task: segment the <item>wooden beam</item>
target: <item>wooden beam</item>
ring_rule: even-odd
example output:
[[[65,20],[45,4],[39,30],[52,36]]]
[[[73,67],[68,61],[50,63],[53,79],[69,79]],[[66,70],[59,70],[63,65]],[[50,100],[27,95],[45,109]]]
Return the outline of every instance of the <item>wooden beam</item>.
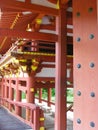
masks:
[[[34,54],[34,51],[32,55],[32,52],[28,54],[28,51],[26,55],[26,52],[19,52],[21,53],[17,52],[11,52],[11,56],[16,57],[18,59],[29,59],[30,60],[34,58],[39,58],[42,60],[40,61],[49,62],[54,62],[55,60],[55,56],[51,56],[51,54],[49,55],[50,54],[46,55],[45,53],[45,55],[42,53],[37,53],[35,52]]]
[[[58,38],[57,35],[53,34],[44,33],[34,32],[30,32],[18,30],[10,29],[4,29],[0,28],[0,36],[1,36],[13,37],[24,38],[32,40],[38,40],[49,41],[56,42]]]
[[[57,16],[58,14],[58,10],[53,8],[47,7],[41,5],[33,4],[24,2],[9,0],[0,0],[0,5],[1,9],[3,6],[5,8],[18,9],[22,11],[29,11],[37,13],[41,13],[46,14]]]
[[[40,66],[44,68],[55,68],[55,64],[41,64]]]
[[[31,0],[25,0],[26,3],[31,3]]]
[[[35,77],[35,81],[43,81],[47,82],[48,81],[55,81],[55,78],[53,77]]]
[[[55,88],[55,83],[49,83],[45,82],[47,83],[37,82],[35,84],[35,88]]]
[[[68,3],[69,0],[61,0],[61,3],[64,4]]]
[[[58,4],[57,3],[58,0],[47,0],[50,2],[54,4]]]
[[[55,26],[50,24],[49,25],[45,25],[43,23],[40,27],[40,29],[52,30],[55,31]]]

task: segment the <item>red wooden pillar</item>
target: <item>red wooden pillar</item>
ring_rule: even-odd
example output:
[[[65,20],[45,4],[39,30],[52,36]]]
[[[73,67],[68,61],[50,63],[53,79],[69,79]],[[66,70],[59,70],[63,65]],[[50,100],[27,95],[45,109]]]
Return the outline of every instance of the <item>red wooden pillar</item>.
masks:
[[[3,77],[2,79],[2,83],[1,84],[2,90],[1,97],[4,98],[5,96],[5,92],[4,94],[5,90],[5,84],[4,86],[5,81]],[[4,105],[4,102],[1,103]]]
[[[58,42],[56,44],[56,80],[55,87],[56,91],[54,92],[56,92],[55,109],[55,130],[66,130],[66,94],[65,90],[66,84],[66,9],[62,8],[59,11],[59,15],[60,16],[56,17],[56,31],[58,35]]]
[[[97,104],[98,96],[98,86],[97,88],[98,82],[98,32],[97,34],[98,31],[96,31],[98,27],[97,24],[97,0],[73,0],[73,12],[74,34],[74,130],[98,130],[98,102]]]
[[[39,111],[39,107],[35,107],[37,108],[34,110],[34,130],[39,130],[40,125],[39,122],[39,118],[38,118],[40,114]]]
[[[4,97],[4,78],[2,78],[1,85],[1,97]]]
[[[42,101],[42,88],[39,88],[39,103],[43,102]]]
[[[51,88],[49,88],[47,89],[48,95],[48,106],[51,106],[51,102],[50,104],[51,100]]]
[[[16,101],[22,102],[21,101],[21,91],[19,89],[19,81],[17,77],[15,81],[16,81]],[[17,115],[21,115],[21,107],[17,106],[15,106],[15,112]]]
[[[13,100],[13,89],[11,85],[11,78],[9,78],[9,99],[12,100]],[[11,104],[9,104],[9,109],[11,112]]]
[[[4,98],[7,98],[7,89],[6,82],[6,78],[4,78]],[[7,106],[7,104],[4,100],[4,106]]]
[[[34,83],[35,83],[34,80],[34,75],[30,74],[32,75],[28,76],[27,83],[27,92],[26,96],[27,100],[27,103],[34,103],[35,99],[33,98],[35,98],[35,94]],[[28,110],[26,110],[26,119],[29,120],[30,116],[30,111]]]
[[[30,103],[34,103],[34,99],[35,95],[34,97],[35,92],[34,87],[34,75],[30,75],[28,78],[27,83],[27,102]]]
[[[8,96],[8,91],[7,82],[7,78],[5,78],[5,98],[9,97]]]
[[[2,79],[0,79],[0,97],[1,95],[2,89],[1,85],[2,87]]]

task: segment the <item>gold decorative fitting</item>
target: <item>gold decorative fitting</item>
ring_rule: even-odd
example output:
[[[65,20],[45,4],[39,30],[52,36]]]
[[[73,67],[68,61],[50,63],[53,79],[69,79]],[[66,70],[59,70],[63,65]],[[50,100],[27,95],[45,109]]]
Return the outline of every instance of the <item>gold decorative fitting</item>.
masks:
[[[40,130],[45,130],[45,128],[44,127],[40,127]]]
[[[44,118],[40,118],[40,121],[44,121],[45,119]]]
[[[30,91],[33,92],[34,92],[34,88],[31,88]]]

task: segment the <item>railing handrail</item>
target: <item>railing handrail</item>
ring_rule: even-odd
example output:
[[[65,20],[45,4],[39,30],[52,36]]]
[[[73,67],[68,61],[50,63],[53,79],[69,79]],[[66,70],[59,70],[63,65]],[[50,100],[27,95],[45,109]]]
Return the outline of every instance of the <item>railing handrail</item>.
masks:
[[[21,120],[21,118],[23,122],[24,121],[29,125],[35,130],[39,130],[40,128],[40,112],[41,110],[38,105],[33,104],[29,103],[24,103],[16,101],[11,100],[6,98],[2,98],[0,95],[0,100],[7,102],[16,106],[23,107],[27,109],[33,111],[30,113],[34,112],[33,117],[33,119],[30,120],[30,121],[28,121],[24,119],[18,115],[15,115],[13,112],[12,114],[16,116],[18,118]],[[32,116],[31,114],[31,119],[32,117]],[[33,122],[32,121],[33,120]]]

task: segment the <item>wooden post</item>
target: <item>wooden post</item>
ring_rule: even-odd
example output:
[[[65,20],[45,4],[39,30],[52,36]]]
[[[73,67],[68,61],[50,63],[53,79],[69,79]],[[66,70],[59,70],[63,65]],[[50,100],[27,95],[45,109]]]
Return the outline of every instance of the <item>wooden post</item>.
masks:
[[[2,83],[1,84],[2,90],[1,97],[4,98],[5,96],[5,92],[4,94],[5,90],[4,79],[3,77],[2,79]],[[2,102],[2,105],[4,105],[4,102]]]
[[[27,83],[27,92],[26,96],[28,104],[29,103],[34,103],[35,101],[34,97],[35,97],[34,93],[35,95],[34,84],[34,74],[33,76],[32,74],[28,76]],[[29,120],[30,118],[30,111],[28,110],[26,110],[26,119]]]
[[[42,88],[39,88],[39,103],[43,102],[42,101],[41,98],[42,100]]]
[[[11,84],[11,76],[9,79],[9,99],[12,100],[13,100],[13,90]],[[13,105],[9,104],[9,109],[11,112],[11,106]]]
[[[98,103],[97,104],[98,96],[98,86],[97,88],[98,82],[98,34],[97,15],[97,5],[98,1],[96,0],[73,0],[73,14],[74,36],[74,81],[74,130],[97,130],[98,128]]]
[[[65,92],[66,84],[66,46],[67,48],[66,41],[66,8],[60,8],[59,12],[59,16],[57,17],[56,18],[56,31],[58,35],[58,42],[56,44],[56,80],[55,87],[56,91],[54,92],[56,92],[55,109],[55,130],[66,130],[66,90]]]
[[[37,108],[34,110],[34,130],[39,130],[40,128],[39,119],[40,119],[39,115],[40,115],[39,111],[39,107],[35,107]]]
[[[19,89],[19,81],[17,77],[16,79],[16,101],[22,102],[21,101],[21,91]],[[21,116],[21,107],[17,106],[15,108],[15,113],[20,116]]]
[[[50,101],[51,103],[51,88],[49,88],[47,89],[48,93],[48,104],[46,105],[51,106]]]

